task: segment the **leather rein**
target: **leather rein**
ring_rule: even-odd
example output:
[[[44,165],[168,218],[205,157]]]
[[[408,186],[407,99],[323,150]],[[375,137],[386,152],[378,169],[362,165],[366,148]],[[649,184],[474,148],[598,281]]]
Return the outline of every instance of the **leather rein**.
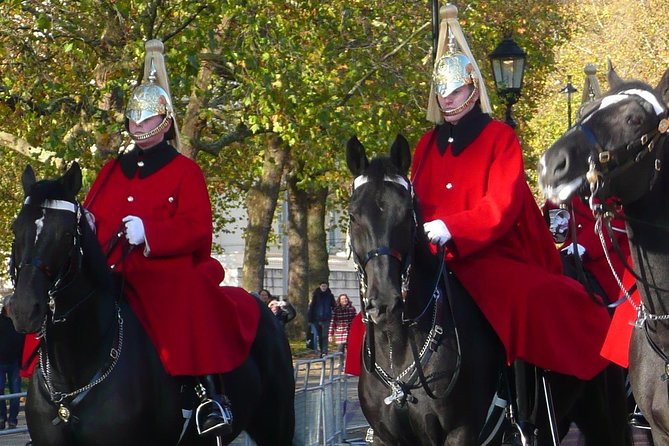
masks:
[[[349,249],[354,261],[359,281],[359,291],[363,321],[366,327],[366,332],[363,353],[363,365],[366,371],[377,378],[392,392],[384,401],[386,405],[394,404],[398,407],[403,407],[407,402],[416,402],[417,398],[410,393],[412,389],[422,388],[431,399],[444,398],[450,394],[458,378],[461,364],[461,347],[452,307],[450,309],[457,346],[456,366],[444,395],[437,396],[430,388],[424,370],[433,353],[437,351],[443,336],[443,297],[438,285],[443,276],[445,284],[449,287],[448,275],[445,271],[444,253],[441,251],[441,262],[432,293],[422,311],[414,318],[406,319],[402,312],[402,324],[410,329],[413,335],[408,337],[413,360],[404,370],[394,376],[382,368],[376,361],[375,333],[374,324],[367,315],[365,308],[368,303],[367,292],[367,277],[366,268],[370,261],[381,256],[388,256],[400,262],[401,266],[400,276],[402,295],[405,296],[409,289],[412,261],[410,253],[404,256],[397,250],[389,246],[383,246],[369,250],[362,259],[356,254],[349,236]],[[400,176],[395,177],[387,176],[384,181],[400,184],[410,192],[412,203],[413,224],[411,237],[412,247],[416,240],[417,218],[413,204],[414,196],[413,189],[408,179]],[[419,351],[415,338],[419,333],[417,328],[420,321],[427,313],[432,306],[432,314],[430,330]],[[449,375],[448,371],[431,374],[432,382]],[[368,180],[357,177],[353,187],[353,191]],[[390,349],[389,358],[392,366],[392,349]],[[445,301],[451,306],[450,298]],[[350,221],[348,231],[350,235]],[[450,295],[449,289],[446,295]]]
[[[637,94],[654,106],[658,119],[658,124],[651,130],[632,142],[610,150],[605,150],[597,140],[593,132],[585,122],[596,110],[582,119],[577,127],[594,146],[589,161],[589,167],[586,177],[590,190],[590,207],[597,220],[595,227],[612,274],[623,293],[623,298],[610,306],[616,306],[626,299],[637,313],[636,327],[644,329],[646,339],[650,346],[665,364],[661,379],[669,382],[669,357],[652,338],[647,322],[652,321],[669,321],[669,314],[655,314],[649,311],[642,300],[638,305],[631,297],[634,287],[630,290],[626,290],[621,279],[615,271],[607,248],[603,230],[605,229],[614,250],[624,266],[646,290],[669,293],[669,289],[658,287],[639,275],[627,261],[614,235],[611,220],[615,217],[630,221],[630,217],[620,213],[613,207],[599,201],[612,179],[623,174],[650,155],[654,153],[653,171],[648,190],[654,189],[662,169],[662,159],[669,129],[669,111],[655,103],[652,98],[634,91],[622,93],[632,95]]]
[[[34,203],[27,197],[23,206],[36,205],[45,211],[47,209],[74,213],[76,229],[73,234],[73,246],[67,256],[71,259],[55,276],[49,267],[38,256],[16,264],[14,243],[10,259],[10,275],[15,286],[23,268],[31,266],[36,268],[53,282],[47,293],[49,298],[48,306],[52,325],[64,324],[70,315],[74,311],[96,294],[97,288],[95,288],[69,308],[58,315],[56,297],[70,286],[81,269],[83,257],[83,248],[81,242],[82,234],[81,225],[87,222],[82,223],[82,209],[80,203],[63,200],[46,200],[38,204]],[[57,391],[53,383],[51,362],[49,358],[47,336],[48,312],[44,318],[38,337],[40,341],[34,352],[30,356],[26,365],[32,362],[35,356],[39,355],[40,370],[37,377],[47,393],[50,400],[57,408],[57,417],[51,422],[56,425],[62,422],[66,424],[73,420],[79,420],[72,414],[72,410],[87,396],[91,389],[104,381],[114,369],[121,355],[123,343],[123,319],[119,304],[115,300],[116,326],[114,338],[107,359],[101,368],[100,367],[85,386],[70,392]],[[66,281],[69,276],[70,280]]]

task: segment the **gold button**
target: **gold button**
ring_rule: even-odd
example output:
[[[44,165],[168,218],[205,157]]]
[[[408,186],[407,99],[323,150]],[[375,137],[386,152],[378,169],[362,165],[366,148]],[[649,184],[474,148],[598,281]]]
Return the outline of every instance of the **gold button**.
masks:
[[[134,197],[132,196],[128,196],[127,199],[128,202],[132,202],[134,201]]]
[[[137,161],[137,166],[142,167],[144,166],[144,162],[143,161],[139,161],[138,163]]]
[[[446,189],[450,189],[449,190],[453,188],[453,184],[449,182],[449,183],[446,184]]]
[[[170,196],[168,199],[169,200],[167,201],[171,203],[174,202],[174,198]]]

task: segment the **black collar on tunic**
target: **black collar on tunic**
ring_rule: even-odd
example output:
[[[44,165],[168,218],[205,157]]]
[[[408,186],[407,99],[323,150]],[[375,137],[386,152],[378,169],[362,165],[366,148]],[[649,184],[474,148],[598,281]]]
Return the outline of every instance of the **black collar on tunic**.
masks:
[[[139,178],[145,178],[156,172],[167,164],[178,155],[178,151],[165,141],[143,151],[139,146],[135,146],[132,150],[119,156],[119,160],[122,172],[128,178],[132,178],[139,172]]]
[[[470,145],[492,119],[488,114],[481,112],[480,103],[477,102],[473,109],[459,120],[456,125],[446,122],[437,126],[437,136],[436,138],[437,148],[442,156],[450,144],[452,154],[457,157],[466,147]]]

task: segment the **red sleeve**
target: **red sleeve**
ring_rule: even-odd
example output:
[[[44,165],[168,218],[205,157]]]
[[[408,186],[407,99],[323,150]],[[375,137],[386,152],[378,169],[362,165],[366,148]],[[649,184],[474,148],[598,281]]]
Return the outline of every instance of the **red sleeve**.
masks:
[[[524,202],[523,191],[525,184],[525,179],[520,145],[516,136],[510,128],[502,127],[497,127],[498,131],[495,135],[487,136],[491,145],[493,153],[487,168],[487,177],[484,195],[469,209],[449,215],[439,215],[438,211],[436,217],[442,219],[451,233],[453,243],[456,248],[454,254],[455,258],[468,256],[490,245],[500,238],[514,225],[518,218]],[[480,167],[485,170],[485,164]]]

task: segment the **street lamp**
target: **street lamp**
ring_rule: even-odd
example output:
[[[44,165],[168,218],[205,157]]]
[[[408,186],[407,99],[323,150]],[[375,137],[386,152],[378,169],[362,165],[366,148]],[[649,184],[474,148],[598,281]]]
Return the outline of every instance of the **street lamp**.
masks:
[[[567,103],[568,125],[569,130],[572,126],[571,121],[572,123],[571,114],[572,116],[571,104],[572,94],[578,91],[573,85],[571,81],[572,77],[571,75],[567,75],[567,83],[560,91],[560,93],[566,94],[567,98]]]
[[[518,101],[521,91],[526,59],[526,53],[512,40],[510,36],[506,36],[503,40],[488,56],[491,62],[494,81],[498,96],[507,104],[505,122],[513,128],[516,128],[516,123],[512,116],[512,106]]]

